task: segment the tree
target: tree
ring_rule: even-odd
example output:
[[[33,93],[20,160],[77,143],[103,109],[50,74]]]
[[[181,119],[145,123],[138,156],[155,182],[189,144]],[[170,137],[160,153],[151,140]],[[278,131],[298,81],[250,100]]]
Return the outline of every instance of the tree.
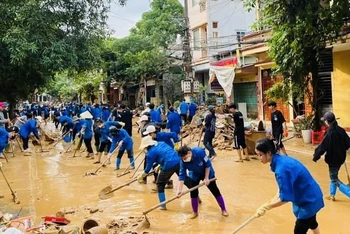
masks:
[[[283,75],[283,81],[287,85],[283,87],[296,87],[301,88],[300,92],[308,94],[311,98],[311,102],[313,109],[315,129],[319,128],[320,111],[319,104],[319,100],[322,94],[319,84],[318,66],[321,65],[319,58],[328,43],[337,39],[344,23],[343,18],[349,15],[349,0],[343,0],[334,1],[330,5],[330,0],[326,0],[320,5],[320,0],[310,0],[306,1],[302,0],[287,1],[281,0],[263,0],[264,6],[261,11],[263,16],[258,25],[263,25],[267,28],[271,28],[271,37],[269,40],[269,55],[275,62],[277,66],[275,72]],[[246,0],[247,7],[254,7],[256,3],[254,0]],[[309,83],[311,86],[311,92],[309,92]]]
[[[171,44],[175,43],[178,35],[182,35],[184,31],[183,20],[183,15],[184,9],[178,0],[153,0],[150,5],[151,5],[151,10],[143,14],[141,19],[131,31],[133,34],[137,34],[143,36],[147,38],[152,42],[155,47],[168,49]]]
[[[20,0],[16,1],[4,0],[0,5],[0,13],[2,17],[2,22],[0,26],[0,59],[1,63],[0,68],[0,98],[7,100],[12,104],[17,100],[22,98],[26,99],[36,89],[44,85],[48,81],[58,72],[69,70],[78,72],[90,69],[98,64],[100,57],[100,44],[105,35],[107,12],[109,5],[109,0],[57,0],[53,1],[43,0]]]

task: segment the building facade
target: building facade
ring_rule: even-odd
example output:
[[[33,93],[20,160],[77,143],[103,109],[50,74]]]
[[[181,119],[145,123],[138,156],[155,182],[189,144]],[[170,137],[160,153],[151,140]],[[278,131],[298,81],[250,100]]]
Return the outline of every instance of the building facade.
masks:
[[[243,5],[243,1],[221,0],[190,0],[188,8],[192,43],[191,42],[192,53],[193,69],[195,73],[195,77],[203,87],[208,87],[205,91],[205,95],[200,95],[202,100],[207,97],[218,101],[223,98],[223,90],[216,80],[209,85],[209,75],[210,63],[235,57],[235,51],[238,44],[238,40],[248,32],[255,19],[255,12],[247,12]]]

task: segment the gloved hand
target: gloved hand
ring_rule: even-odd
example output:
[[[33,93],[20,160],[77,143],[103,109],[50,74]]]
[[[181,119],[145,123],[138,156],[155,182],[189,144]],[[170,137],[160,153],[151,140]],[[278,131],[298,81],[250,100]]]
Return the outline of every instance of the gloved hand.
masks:
[[[118,147],[121,147],[123,145],[123,141],[121,141],[118,143]]]
[[[147,175],[146,173],[143,173],[137,177],[137,181],[140,183],[144,183],[144,178],[148,176]]]
[[[154,170],[155,173],[159,173],[159,172],[161,169],[161,165],[159,165],[155,167]]]
[[[121,125],[123,128],[125,125],[125,123],[123,122],[118,122],[120,126]]]
[[[255,214],[255,217],[259,217],[263,216],[266,212],[267,211],[271,209],[271,208],[268,203],[265,203],[265,204],[258,208]]]
[[[180,147],[180,146],[179,142],[178,142],[174,144],[174,150],[178,151]]]

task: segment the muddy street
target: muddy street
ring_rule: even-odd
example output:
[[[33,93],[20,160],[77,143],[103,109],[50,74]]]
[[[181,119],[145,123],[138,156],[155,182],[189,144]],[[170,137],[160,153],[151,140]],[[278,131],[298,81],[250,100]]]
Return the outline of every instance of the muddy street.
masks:
[[[143,230],[137,230],[137,220],[142,216],[142,212],[158,203],[157,194],[151,191],[156,185],[152,183],[153,177],[149,178],[147,186],[136,182],[114,192],[111,199],[100,200],[99,193],[105,187],[111,185],[115,187],[128,181],[133,172],[121,177],[117,177],[129,164],[127,156],[123,155],[121,169],[116,172],[114,163],[102,168],[96,175],[85,176],[86,172],[93,171],[99,166],[93,164],[93,160],[85,159],[86,152],[78,152],[76,157],[72,158],[73,152],[65,153],[61,142],[54,147],[44,141],[43,148],[49,152],[40,152],[40,147],[30,146],[33,152],[32,156],[24,156],[16,144],[14,158],[11,153],[7,153],[9,160],[8,164],[2,159],[3,170],[12,188],[22,203],[14,205],[11,194],[3,178],[0,184],[0,194],[6,196],[0,200],[2,212],[16,214],[22,209],[20,216],[32,215],[36,218],[34,223],[39,224],[43,216],[54,215],[59,211],[67,212],[66,217],[72,224],[81,227],[85,219],[92,218],[97,220],[102,224],[106,224],[113,220],[118,220],[121,234],[134,229],[138,233],[230,233],[237,227],[253,215],[258,207],[276,195],[277,186],[274,177],[268,165],[264,165],[258,160],[241,163],[235,163],[236,153],[232,151],[218,151],[218,157],[212,162],[216,173],[217,183],[224,197],[229,217],[221,217],[221,211],[214,198],[207,188],[203,187],[199,189],[200,196],[203,201],[199,209],[199,217],[193,220],[187,219],[191,212],[190,195],[186,195],[168,204],[168,211],[154,210],[147,215],[151,224],[150,228]],[[291,209],[291,203],[287,205],[268,211],[266,215],[253,221],[238,233],[242,234],[272,234],[291,233],[294,225],[295,219]],[[319,213],[318,220],[322,233],[329,234],[350,234],[349,212],[350,208],[350,200],[341,194],[337,192],[337,202],[325,201],[325,208]],[[328,195],[328,169],[322,159],[317,163],[312,162],[310,153],[294,152],[290,149],[288,153],[305,164],[322,188],[324,195]],[[174,175],[174,188],[166,190],[167,199],[175,196],[177,179]],[[139,153],[138,149],[140,141],[136,128],[134,128],[135,156]],[[340,171],[340,178],[347,183],[345,171],[342,167]],[[294,148],[298,146],[295,141],[288,144]],[[54,130],[51,122],[45,129]],[[136,167],[144,157],[140,156],[136,162]],[[299,151],[304,151],[300,146]],[[141,169],[136,174],[142,173]],[[116,226],[114,231],[118,233]]]

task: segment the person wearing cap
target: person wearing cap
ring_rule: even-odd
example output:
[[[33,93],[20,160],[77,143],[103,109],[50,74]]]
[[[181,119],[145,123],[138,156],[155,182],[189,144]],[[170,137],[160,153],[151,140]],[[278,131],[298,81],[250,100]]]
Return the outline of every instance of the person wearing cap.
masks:
[[[73,143],[75,140],[75,138],[77,134],[81,131],[83,122],[82,121],[81,119],[76,116],[75,115],[72,119],[74,125],[73,130],[72,137]]]
[[[143,132],[143,135],[149,135],[153,138],[152,139],[158,142],[163,142],[170,146],[170,147],[175,149],[179,147],[179,139],[177,134],[173,132],[157,132],[156,128],[152,125],[151,125],[147,127],[145,132]],[[173,186],[171,179],[167,184],[167,188],[169,188]],[[158,174],[159,173],[154,173],[155,181],[157,180]],[[154,167],[157,166],[156,164]],[[175,146],[174,144],[175,142]]]
[[[191,148],[185,145],[179,148],[178,153],[178,158],[181,158],[180,163],[179,178],[179,182],[177,190],[177,194],[179,197],[182,196],[182,189],[184,184],[186,180],[187,174],[189,175],[189,189],[198,185],[202,179],[208,188],[215,198],[221,209],[222,215],[226,217],[228,216],[225,205],[224,200],[217,185],[215,181],[210,182],[209,180],[215,177],[215,172],[212,166],[211,160],[207,156],[203,148],[197,147]],[[198,188],[190,192],[191,202],[193,212],[190,218],[193,219],[198,216],[199,194]]]
[[[109,139],[109,129],[111,126],[115,126],[116,127],[120,125],[124,126],[124,123],[116,121],[110,121],[104,122],[102,121],[104,120],[100,119],[95,120],[95,121],[97,125],[99,133],[100,133],[100,143],[98,151],[98,155],[97,160],[93,163],[95,164],[99,164],[101,160],[102,154],[107,146],[107,152],[109,152],[111,147],[111,142]]]
[[[25,155],[29,155],[32,153],[30,152],[29,151],[29,143],[28,145],[29,140],[29,136],[32,132],[34,134],[35,138],[39,140],[40,142],[40,138],[37,126],[42,122],[42,120],[40,116],[36,116],[35,119],[31,119],[29,120],[25,123],[23,125],[19,131],[19,136],[20,134],[23,144],[23,148]]]
[[[275,197],[258,208],[255,214],[255,217],[261,217],[269,210],[281,206],[290,202],[292,203],[293,211],[296,218],[294,229],[294,234],[306,234],[310,228],[314,234],[319,234],[320,230],[318,226],[317,218],[317,214],[324,206],[323,196],[322,191],[319,185],[304,165],[296,159],[278,153],[275,144],[273,140],[266,138],[257,140],[255,150],[258,156],[263,164],[270,164],[271,171],[274,172],[276,181],[278,186],[278,191]]]
[[[170,146],[172,148],[174,148],[175,144],[179,142],[179,138],[177,134],[174,132],[157,132],[155,126],[151,125],[149,125],[143,133],[144,136],[149,135],[153,138],[152,139],[158,142],[163,142]]]
[[[235,161],[238,162],[243,162],[242,154],[241,152],[241,148],[242,148],[245,154],[245,156],[244,160],[249,161],[250,161],[249,155],[248,154],[248,150],[245,142],[245,138],[244,119],[243,114],[239,111],[237,110],[237,106],[234,104],[230,104],[228,107],[229,111],[234,114],[233,115],[233,121],[235,125],[234,132],[234,150],[235,148],[239,157],[239,159]]]
[[[181,116],[176,112],[175,111],[173,107],[170,107],[169,110],[167,118],[166,128],[171,130],[169,131],[171,132],[175,132],[176,134],[180,134],[180,131],[182,123]]]
[[[329,200],[335,201],[335,197],[337,188],[348,197],[350,197],[350,187],[346,185],[340,181],[338,175],[341,165],[345,163],[347,150],[349,149],[350,145],[350,139],[345,130],[341,127],[337,123],[335,115],[331,112],[326,112],[320,121],[323,121],[329,126],[320,145],[316,148],[314,152],[313,161],[316,162],[320,159],[323,154],[325,154],[325,161],[328,165],[330,178],[330,195],[326,197]]]
[[[5,128],[6,123],[7,124],[11,125],[11,122],[9,118],[5,118],[4,114],[5,106],[6,108],[6,103],[4,102],[0,102],[0,127]]]
[[[2,154],[4,150],[9,143],[9,140],[11,140],[15,139],[16,135],[19,131],[20,130],[16,127],[15,126],[11,127],[6,130],[4,128],[0,128],[0,156],[1,160],[3,158]]]
[[[159,130],[158,126],[154,123],[153,124],[150,120],[150,116],[146,115],[142,115],[137,122],[137,123],[139,126],[139,130],[141,133],[141,137],[144,137],[143,132],[145,132],[148,126],[154,126],[157,130],[158,132]]]
[[[213,146],[213,138],[215,137],[216,119],[214,106],[209,105],[208,108],[209,114],[207,114],[203,123],[204,125],[204,136],[203,143],[205,147],[209,152],[209,157],[210,159],[214,159],[216,157],[216,153]]]
[[[153,140],[151,136],[145,136],[141,141],[140,150],[147,149],[146,158],[146,166],[143,173],[137,178],[139,183],[144,183],[144,179],[146,178],[148,174],[151,170],[154,164],[159,164],[161,168],[159,175],[156,182],[157,186],[158,196],[159,202],[163,202],[166,200],[164,191],[167,183],[173,174],[175,173],[179,176],[180,160],[176,151],[165,143],[163,142],[158,142]],[[159,208],[162,210],[166,210],[166,205],[163,205]]]
[[[285,119],[281,111],[277,110],[277,103],[271,100],[268,104],[268,108],[270,109],[271,113],[272,134],[276,142],[276,144],[278,148],[278,150],[281,150],[284,155],[287,155],[287,153],[282,141],[283,136],[287,134],[288,131]]]
[[[112,137],[112,143],[107,157],[109,158],[108,164],[110,164],[110,159],[112,154],[116,148],[117,147],[119,147],[118,153],[116,161],[116,170],[119,170],[120,168],[121,163],[121,159],[126,149],[131,166],[130,168],[133,169],[135,168],[134,160],[133,145],[134,144],[132,139],[129,135],[125,129],[122,129],[122,125],[118,125],[116,126],[112,126],[109,128],[109,132]]]

